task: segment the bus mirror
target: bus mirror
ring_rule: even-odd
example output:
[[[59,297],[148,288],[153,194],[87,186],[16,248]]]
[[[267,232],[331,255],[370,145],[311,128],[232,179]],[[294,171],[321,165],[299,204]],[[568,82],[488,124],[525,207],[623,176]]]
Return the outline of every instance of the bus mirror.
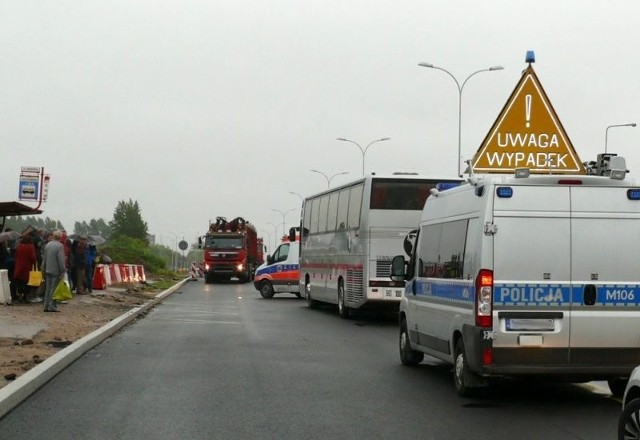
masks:
[[[399,255],[394,257],[393,258],[391,264],[391,279],[394,281],[405,281],[405,267],[406,263],[403,255]]]
[[[198,237],[198,247],[199,249],[202,248],[202,241],[203,243],[202,237]]]
[[[289,231],[289,237],[288,237],[290,242],[295,242],[296,238],[296,229],[295,227],[291,227]]]

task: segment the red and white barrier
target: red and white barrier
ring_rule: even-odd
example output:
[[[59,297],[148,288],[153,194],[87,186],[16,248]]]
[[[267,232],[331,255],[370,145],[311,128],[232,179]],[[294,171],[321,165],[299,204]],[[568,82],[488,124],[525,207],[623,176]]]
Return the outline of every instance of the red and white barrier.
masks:
[[[142,283],[146,282],[146,278],[143,265],[121,264],[99,264],[95,266],[92,288],[98,290],[103,290],[111,285],[121,283]]]

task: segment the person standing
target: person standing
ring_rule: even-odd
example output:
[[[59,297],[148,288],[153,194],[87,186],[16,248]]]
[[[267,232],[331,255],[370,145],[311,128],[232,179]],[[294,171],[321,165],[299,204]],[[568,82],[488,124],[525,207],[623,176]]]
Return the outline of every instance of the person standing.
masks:
[[[73,259],[75,267],[75,285],[76,293],[80,295],[85,294],[84,288],[86,272],[88,245],[86,236],[82,235],[79,241],[73,250]]]
[[[66,272],[65,255],[64,247],[61,241],[62,233],[57,230],[52,233],[52,240],[47,243],[44,248],[43,259],[43,271],[45,275],[45,285],[44,312],[58,312],[52,297],[58,282],[64,282],[64,276]]]
[[[26,235],[21,238],[20,244],[16,247],[15,258],[15,264],[13,280],[12,282],[15,284],[15,296],[14,300],[24,302],[24,303],[28,302],[27,294],[29,290],[28,284],[30,271],[34,269],[37,264],[37,259],[35,246],[32,243],[32,239],[30,235]]]
[[[95,246],[91,244],[88,244],[86,263],[85,276],[85,284],[84,286],[86,291],[92,292],[93,278],[95,266],[95,262],[97,254],[97,250]]]

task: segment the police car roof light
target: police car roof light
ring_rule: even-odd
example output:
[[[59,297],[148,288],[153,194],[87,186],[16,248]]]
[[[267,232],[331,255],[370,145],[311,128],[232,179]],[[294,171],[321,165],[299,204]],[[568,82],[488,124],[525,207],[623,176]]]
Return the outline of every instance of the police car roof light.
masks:
[[[632,189],[628,189],[627,192],[627,198],[630,200],[640,200],[640,188],[634,188]]]
[[[529,63],[535,63],[535,54],[533,50],[528,50],[526,53],[526,62]]]
[[[500,198],[511,198],[513,194],[513,189],[510,187],[498,187],[496,190],[496,195]]]
[[[460,185],[460,183],[458,182],[440,182],[442,183],[437,183],[435,187],[438,191],[442,191],[456,187]]]

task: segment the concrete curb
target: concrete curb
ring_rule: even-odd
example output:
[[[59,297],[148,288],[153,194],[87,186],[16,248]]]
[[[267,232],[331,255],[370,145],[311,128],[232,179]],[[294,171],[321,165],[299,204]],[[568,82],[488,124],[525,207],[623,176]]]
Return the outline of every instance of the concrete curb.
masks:
[[[6,414],[85,353],[111,336],[120,329],[128,324],[141,314],[154,306],[183,286],[190,278],[186,278],[168,289],[160,293],[147,303],[129,311],[100,328],[80,339],[44,361],[18,378],[13,382],[0,389],[0,419]]]

